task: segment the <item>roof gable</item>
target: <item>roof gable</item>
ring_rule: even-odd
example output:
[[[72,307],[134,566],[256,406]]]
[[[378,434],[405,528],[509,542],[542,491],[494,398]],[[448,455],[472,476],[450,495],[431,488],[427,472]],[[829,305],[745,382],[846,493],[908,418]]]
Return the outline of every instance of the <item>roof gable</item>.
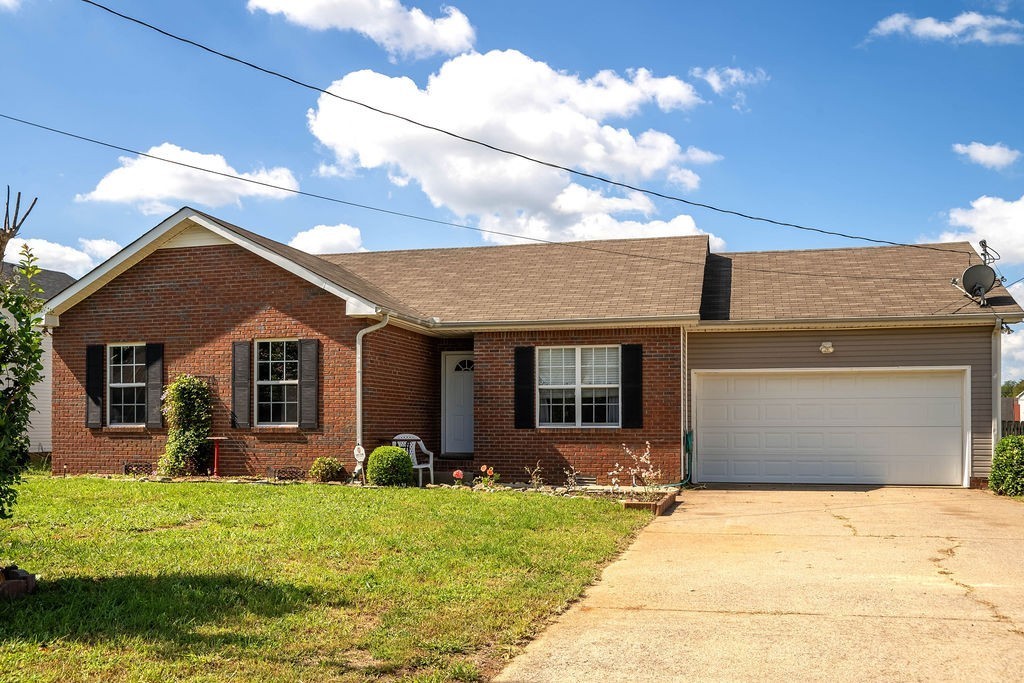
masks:
[[[398,304],[398,310],[406,310],[399,302],[394,302],[372,285],[322,260],[245,230],[188,207],[184,207],[144,234],[48,302],[46,324],[53,326],[59,324],[59,316],[101,288],[153,252],[169,244],[173,246],[173,240],[181,234],[198,226],[231,243],[238,245],[345,300],[347,313],[351,315],[373,315],[379,305]]]

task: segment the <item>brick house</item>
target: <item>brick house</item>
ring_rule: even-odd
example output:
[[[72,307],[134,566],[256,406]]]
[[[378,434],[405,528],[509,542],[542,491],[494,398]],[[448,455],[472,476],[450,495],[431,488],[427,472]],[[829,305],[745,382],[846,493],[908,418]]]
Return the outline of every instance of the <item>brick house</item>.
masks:
[[[418,433],[436,454],[439,473],[486,463],[513,481],[539,460],[549,482],[570,466],[601,481],[622,457],[621,446],[651,444],[655,460],[671,481],[685,476],[691,433],[694,481],[969,485],[987,477],[998,421],[1000,330],[1024,315],[1003,287],[994,288],[984,309],[948,284],[977,255],[968,243],[937,244],[935,249],[892,247],[725,254],[710,254],[706,236],[322,255],[306,254],[190,208],[182,208],[50,302],[47,323],[53,327],[54,471],[119,473],[127,460],[157,460],[166,443],[159,402],[163,385],[183,372],[209,377],[215,392],[214,435],[224,437],[222,472],[261,474],[284,465],[305,468],[319,455],[335,456],[350,464],[357,441],[370,450],[400,432]]]

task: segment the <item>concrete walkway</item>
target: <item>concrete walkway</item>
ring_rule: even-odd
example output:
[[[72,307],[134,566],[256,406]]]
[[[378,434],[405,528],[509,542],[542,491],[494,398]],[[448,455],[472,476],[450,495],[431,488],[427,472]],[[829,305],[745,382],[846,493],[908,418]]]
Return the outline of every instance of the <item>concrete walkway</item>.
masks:
[[[1024,504],[980,491],[933,488],[885,488],[870,490],[770,489],[706,490],[686,492],[672,514],[652,521],[621,559],[608,567],[583,599],[554,622],[497,676],[496,681],[686,681],[927,680],[1017,681],[1024,679]]]

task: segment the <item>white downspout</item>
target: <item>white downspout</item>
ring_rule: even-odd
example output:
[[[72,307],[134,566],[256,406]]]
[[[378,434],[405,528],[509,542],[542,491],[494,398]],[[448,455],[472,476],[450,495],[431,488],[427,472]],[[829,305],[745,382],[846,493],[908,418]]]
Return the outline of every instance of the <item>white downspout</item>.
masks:
[[[993,403],[992,448],[990,452],[990,457],[994,456],[995,448],[1002,436],[1001,393],[1001,343],[1003,320],[997,317],[992,342],[993,393]]]
[[[355,457],[361,468],[366,453],[362,446],[363,428],[363,336],[383,328],[389,323],[390,315],[385,313],[381,321],[371,326],[359,330],[356,335],[356,386],[355,390],[356,398],[356,445],[354,451]]]
[[[687,345],[688,341],[687,328],[680,326],[680,341],[682,361],[681,366],[681,403],[680,426],[680,481],[685,481],[689,475],[686,465],[686,435],[688,428],[688,395],[687,391],[688,351]]]

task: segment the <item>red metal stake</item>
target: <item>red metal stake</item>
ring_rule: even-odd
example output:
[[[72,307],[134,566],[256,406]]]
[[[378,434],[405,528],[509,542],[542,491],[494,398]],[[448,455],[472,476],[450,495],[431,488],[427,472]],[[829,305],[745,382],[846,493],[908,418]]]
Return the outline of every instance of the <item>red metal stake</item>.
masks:
[[[226,440],[227,437],[208,437],[207,440],[212,441],[214,445],[213,474],[214,477],[219,477],[219,460],[220,442]]]

